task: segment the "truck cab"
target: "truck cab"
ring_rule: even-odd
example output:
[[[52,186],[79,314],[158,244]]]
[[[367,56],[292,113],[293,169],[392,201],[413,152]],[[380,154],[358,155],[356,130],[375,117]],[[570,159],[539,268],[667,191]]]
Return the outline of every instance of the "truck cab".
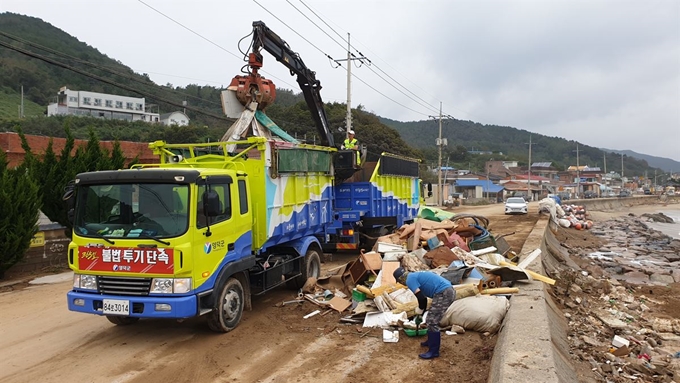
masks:
[[[73,241],[69,247],[69,264],[75,272],[73,290],[68,295],[69,309],[106,316],[115,324],[133,323],[141,317],[187,318],[195,316],[210,308],[210,302],[205,298],[211,295],[219,272],[226,264],[240,263],[245,270],[254,263],[252,252],[252,221],[247,176],[231,170],[201,170],[175,168],[92,172],[79,175],[76,179],[78,189],[73,217]]]

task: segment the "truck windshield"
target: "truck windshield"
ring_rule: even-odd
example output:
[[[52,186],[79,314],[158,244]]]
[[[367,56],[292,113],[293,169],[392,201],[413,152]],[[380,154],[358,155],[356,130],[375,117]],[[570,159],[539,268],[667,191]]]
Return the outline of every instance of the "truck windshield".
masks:
[[[189,186],[174,184],[141,183],[137,184],[89,185],[79,188],[76,207],[74,227],[76,234],[84,236],[115,238],[124,238],[147,237],[164,238],[178,236],[186,232],[188,226]]]

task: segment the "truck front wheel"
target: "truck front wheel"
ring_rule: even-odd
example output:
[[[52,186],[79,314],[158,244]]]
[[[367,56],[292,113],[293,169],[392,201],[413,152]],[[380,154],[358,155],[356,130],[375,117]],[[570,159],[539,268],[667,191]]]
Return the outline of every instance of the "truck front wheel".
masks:
[[[133,324],[139,321],[139,317],[120,316],[116,316],[110,315],[105,317],[112,323],[116,325],[122,326],[129,325]]]
[[[232,277],[228,279],[221,289],[213,311],[208,315],[208,325],[211,330],[218,332],[228,332],[234,329],[239,323],[243,313],[244,307],[244,291],[241,282],[237,279]]]

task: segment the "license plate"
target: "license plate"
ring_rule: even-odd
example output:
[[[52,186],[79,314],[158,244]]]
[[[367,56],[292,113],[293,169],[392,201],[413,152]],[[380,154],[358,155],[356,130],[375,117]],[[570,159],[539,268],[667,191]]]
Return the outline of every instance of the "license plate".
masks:
[[[128,300],[124,300],[104,299],[103,302],[103,314],[120,315],[126,315],[126,316],[130,314],[130,305]]]

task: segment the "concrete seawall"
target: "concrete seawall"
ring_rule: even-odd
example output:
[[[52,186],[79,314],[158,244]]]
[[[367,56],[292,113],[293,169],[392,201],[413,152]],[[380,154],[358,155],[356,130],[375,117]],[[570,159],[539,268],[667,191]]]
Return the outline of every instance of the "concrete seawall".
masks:
[[[567,324],[562,314],[553,301],[548,291],[549,287],[542,282],[534,281],[519,284],[520,293],[512,296],[510,306],[500,331],[492,360],[488,382],[577,382],[576,376],[569,359],[569,348],[566,340]],[[552,232],[558,228],[545,216],[540,219],[527,239],[521,253],[527,254],[537,248],[541,248],[543,254],[527,267],[533,271],[545,274],[542,262],[553,257],[549,254],[554,251],[559,252],[559,245]]]
[[[600,211],[619,211],[624,208],[629,207],[645,205],[664,206],[677,206],[680,202],[680,196],[667,197],[665,201],[660,200],[659,196],[636,196],[638,197],[616,198],[590,199],[574,200],[567,201],[565,202],[585,206],[587,211],[589,210]]]
[[[578,382],[577,376],[571,362],[567,340],[568,325],[560,309],[554,303],[549,293],[550,286],[542,282],[534,281],[519,284],[520,292],[511,298],[511,304],[500,331],[491,364],[491,369],[488,382],[492,383],[507,382]],[[532,262],[528,269],[543,274],[551,274],[557,265],[566,263],[577,269],[579,268],[571,261],[555,236],[558,230],[573,230],[561,228],[544,215],[537,223],[525,242],[520,254],[525,255],[538,248],[542,250],[541,256]],[[663,205],[658,196],[643,196],[645,197],[581,200],[568,202],[585,206],[587,211],[621,211],[633,206],[650,205],[650,210],[664,206],[678,206],[678,197],[671,198],[666,201],[667,205]]]

